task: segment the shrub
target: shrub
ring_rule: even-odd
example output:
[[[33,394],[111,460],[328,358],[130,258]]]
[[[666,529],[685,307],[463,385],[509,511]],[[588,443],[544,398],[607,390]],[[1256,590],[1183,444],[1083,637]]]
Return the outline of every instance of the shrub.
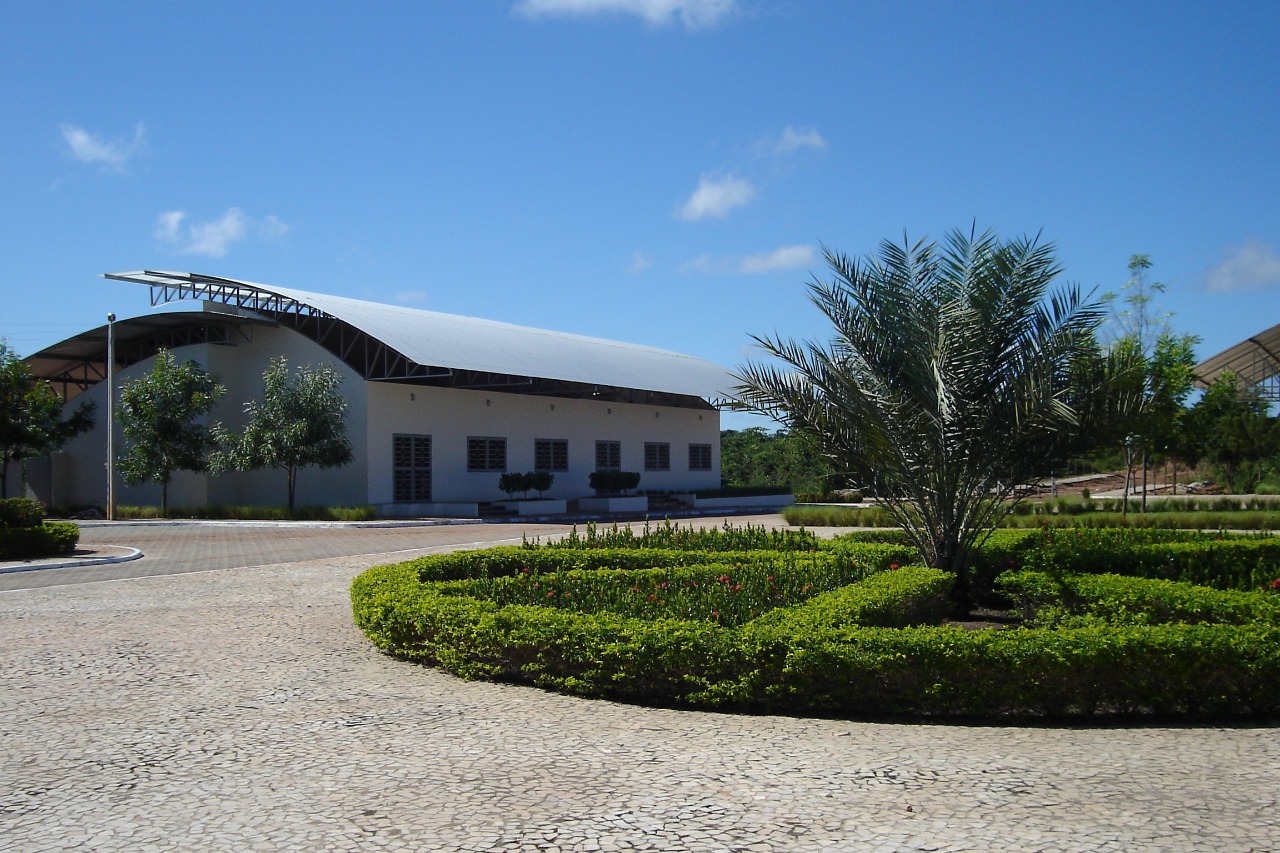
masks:
[[[1280,715],[1280,599],[1270,593],[1225,591],[1137,577],[1066,572],[1060,566],[1161,565],[1173,556],[1186,573],[1212,574],[1235,584],[1229,564],[1266,562],[1273,540],[1157,530],[1006,530],[993,532],[974,555],[974,577],[985,577],[1025,613],[1028,627],[969,631],[939,623],[946,611],[951,576],[922,567],[897,568],[915,557],[900,531],[864,531],[823,543],[804,531],[722,530],[694,531],[667,524],[640,534],[593,531],[552,547],[529,546],[439,555],[367,571],[352,584],[356,623],[382,650],[468,677],[523,681],[569,693],[652,704],[862,717],[1073,718],[1102,715],[1178,715],[1197,719]],[[679,542],[683,548],[653,548],[657,542]],[[788,550],[769,550],[769,542],[783,542]],[[1025,571],[1038,564],[1057,573]]]
[[[878,506],[866,507],[794,505],[782,508],[781,514],[788,524],[795,526],[849,527],[898,527],[897,523],[886,510]]]
[[[128,506],[122,505],[117,507],[116,516],[122,519],[189,518],[208,519],[273,520],[360,521],[368,521],[377,518],[374,508],[368,505],[347,507],[299,506],[291,512],[285,507],[238,506],[230,505],[208,505],[193,507],[169,507],[167,512],[156,506]]]
[[[40,502],[32,499],[21,497],[0,499],[0,529],[7,528],[23,528],[38,527],[44,520],[44,508]]]
[[[740,527],[726,523],[720,528],[696,528],[691,525],[684,527],[665,519],[660,525],[651,525],[647,520],[639,534],[630,526],[619,527],[616,523],[606,530],[588,522],[584,534],[579,534],[575,525],[567,537],[545,543],[547,548],[655,548],[709,550],[814,550],[825,546],[824,542],[807,530],[778,530],[748,524]]]
[[[638,487],[641,477],[640,473],[623,471],[593,471],[589,476],[589,486],[598,494],[623,494]]]
[[[71,553],[75,550],[80,533],[78,525],[67,522],[50,522],[35,526],[0,528],[0,559],[11,560],[32,559]]]
[[[513,498],[516,492],[527,494],[531,487],[528,473],[508,472],[500,475],[498,484],[500,490],[507,494],[509,498]]]
[[[1016,604],[1027,624],[1043,627],[1054,627],[1076,623],[1114,624],[1238,624],[1259,623],[1280,626],[1280,598],[1265,593],[1219,590],[1191,584],[1105,574],[1095,575],[1056,575],[1029,571],[1006,574],[999,579],[998,585]]]
[[[355,621],[379,649],[407,659],[442,667],[465,677],[524,681],[570,693],[651,704],[729,708],[782,713],[834,713],[862,718],[895,715],[1001,718],[1072,717],[1105,714],[1175,714],[1193,717],[1259,716],[1280,713],[1280,629],[1263,625],[1159,625],[977,631],[941,626],[903,628],[823,627],[823,607],[844,614],[856,611],[857,591],[817,597],[783,618],[772,616],[735,626],[659,617],[644,620],[606,611],[585,613],[557,607],[507,604],[465,595],[442,584],[421,583],[409,563],[371,569],[354,580],[352,594]],[[933,595],[932,581],[921,575],[923,586]]]

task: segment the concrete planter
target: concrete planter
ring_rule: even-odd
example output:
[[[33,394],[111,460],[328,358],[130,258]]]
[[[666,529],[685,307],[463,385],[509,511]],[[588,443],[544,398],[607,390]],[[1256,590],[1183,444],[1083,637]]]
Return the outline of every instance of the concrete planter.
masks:
[[[534,500],[515,500],[498,502],[502,507],[521,516],[535,516],[563,514],[567,511],[567,501],[556,499],[538,499]]]
[[[794,494],[777,494],[752,496],[692,498],[692,506],[701,509],[717,509],[763,507],[761,508],[787,506],[795,503]]]
[[[648,511],[648,498],[644,496],[606,496],[602,497],[586,497],[578,499],[578,506],[581,511],[590,512],[625,513],[637,512],[642,513]]]
[[[433,502],[431,503],[395,503],[375,505],[375,510],[379,518],[449,517],[454,518],[479,518],[479,505],[475,502]]]

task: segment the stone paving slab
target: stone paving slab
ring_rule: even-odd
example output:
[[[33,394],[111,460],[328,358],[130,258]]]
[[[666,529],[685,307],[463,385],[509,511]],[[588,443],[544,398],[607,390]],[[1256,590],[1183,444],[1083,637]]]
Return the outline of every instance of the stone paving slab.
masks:
[[[377,557],[341,556],[315,560],[0,592],[0,850],[45,850],[818,851],[1007,850],[1030,851],[1280,850],[1280,745],[1274,728],[1030,728],[885,724],[649,709],[561,696],[522,686],[470,683],[375,653],[352,624],[347,591],[351,578]]]

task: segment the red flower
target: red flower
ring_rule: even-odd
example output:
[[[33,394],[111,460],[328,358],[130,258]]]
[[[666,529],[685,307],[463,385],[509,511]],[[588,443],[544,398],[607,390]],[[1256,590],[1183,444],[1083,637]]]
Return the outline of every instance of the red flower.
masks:
[[[890,570],[895,570],[899,569],[899,564],[894,563],[889,566]]]
[[[719,612],[717,611],[712,611],[711,616],[711,618],[716,619],[720,618],[719,617]]]
[[[741,584],[736,584],[730,589],[734,592],[740,592],[742,588]]]
[[[553,591],[548,591],[546,595],[547,598],[551,598],[555,597],[555,592]]]

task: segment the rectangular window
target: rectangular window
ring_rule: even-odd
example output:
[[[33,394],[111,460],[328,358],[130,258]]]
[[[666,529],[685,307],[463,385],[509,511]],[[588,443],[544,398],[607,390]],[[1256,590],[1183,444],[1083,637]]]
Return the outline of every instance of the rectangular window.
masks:
[[[467,441],[467,470],[473,472],[506,472],[506,438],[482,437],[469,437]]]
[[[689,471],[708,471],[712,470],[712,447],[708,444],[689,444]]]
[[[644,446],[644,470],[649,471],[670,471],[670,447],[669,443],[646,442]]]
[[[562,472],[568,470],[568,440],[548,439],[535,439],[535,471]]]
[[[431,436],[423,435],[393,435],[393,500],[397,502],[426,502],[431,500]]]
[[[596,448],[595,452],[596,458],[595,471],[612,471],[621,470],[621,443],[617,441],[596,441]]]

